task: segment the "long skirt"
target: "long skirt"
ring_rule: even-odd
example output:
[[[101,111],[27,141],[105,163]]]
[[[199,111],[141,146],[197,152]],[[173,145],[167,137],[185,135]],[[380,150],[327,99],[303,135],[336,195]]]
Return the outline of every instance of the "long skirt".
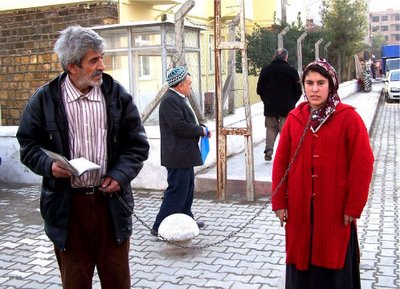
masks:
[[[356,229],[354,223],[351,223],[351,231],[348,249],[347,251],[344,268],[339,270],[329,269],[312,265],[310,264],[309,269],[305,271],[301,271],[296,269],[295,265],[289,263],[286,268],[286,283],[285,288],[288,289],[361,289],[359,262],[359,249]]]

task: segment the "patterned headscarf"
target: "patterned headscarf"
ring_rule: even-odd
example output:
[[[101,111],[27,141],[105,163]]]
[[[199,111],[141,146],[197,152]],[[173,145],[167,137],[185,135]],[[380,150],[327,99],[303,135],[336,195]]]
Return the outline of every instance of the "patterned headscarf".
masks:
[[[313,112],[314,117],[311,122],[311,129],[315,132],[319,130],[322,125],[336,109],[337,104],[341,102],[338,93],[339,84],[336,71],[325,59],[321,58],[315,60],[310,63],[303,69],[302,78],[302,82],[304,86],[305,77],[309,71],[319,71],[314,68],[322,67],[327,73],[323,76],[328,78],[329,82],[329,93],[327,101],[324,107]]]

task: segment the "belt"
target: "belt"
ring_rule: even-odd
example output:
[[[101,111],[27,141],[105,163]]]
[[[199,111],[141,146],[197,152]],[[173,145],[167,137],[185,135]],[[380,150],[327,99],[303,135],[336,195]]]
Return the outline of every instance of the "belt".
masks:
[[[100,186],[90,186],[90,187],[72,188],[70,190],[71,193],[75,194],[79,194],[92,195],[101,191],[99,191]]]

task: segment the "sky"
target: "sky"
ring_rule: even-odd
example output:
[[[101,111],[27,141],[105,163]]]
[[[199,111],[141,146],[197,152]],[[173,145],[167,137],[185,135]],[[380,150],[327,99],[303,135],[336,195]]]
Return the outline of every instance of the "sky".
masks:
[[[400,10],[400,1],[398,0],[370,0],[370,12],[374,12],[383,11],[389,9]]]
[[[400,0],[364,0],[368,2],[369,2],[369,12],[377,12],[384,11],[388,9],[400,10]],[[320,24],[321,24],[321,17],[320,12],[322,4],[322,0],[307,0],[305,1],[306,9],[306,15],[314,20],[315,23]]]

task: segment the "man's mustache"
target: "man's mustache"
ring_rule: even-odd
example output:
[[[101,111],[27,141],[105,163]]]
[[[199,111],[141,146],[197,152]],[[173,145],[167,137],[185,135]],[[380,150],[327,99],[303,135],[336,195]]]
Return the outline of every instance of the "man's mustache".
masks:
[[[102,75],[103,72],[100,70],[95,71],[92,75],[92,77],[99,76],[97,75]]]

